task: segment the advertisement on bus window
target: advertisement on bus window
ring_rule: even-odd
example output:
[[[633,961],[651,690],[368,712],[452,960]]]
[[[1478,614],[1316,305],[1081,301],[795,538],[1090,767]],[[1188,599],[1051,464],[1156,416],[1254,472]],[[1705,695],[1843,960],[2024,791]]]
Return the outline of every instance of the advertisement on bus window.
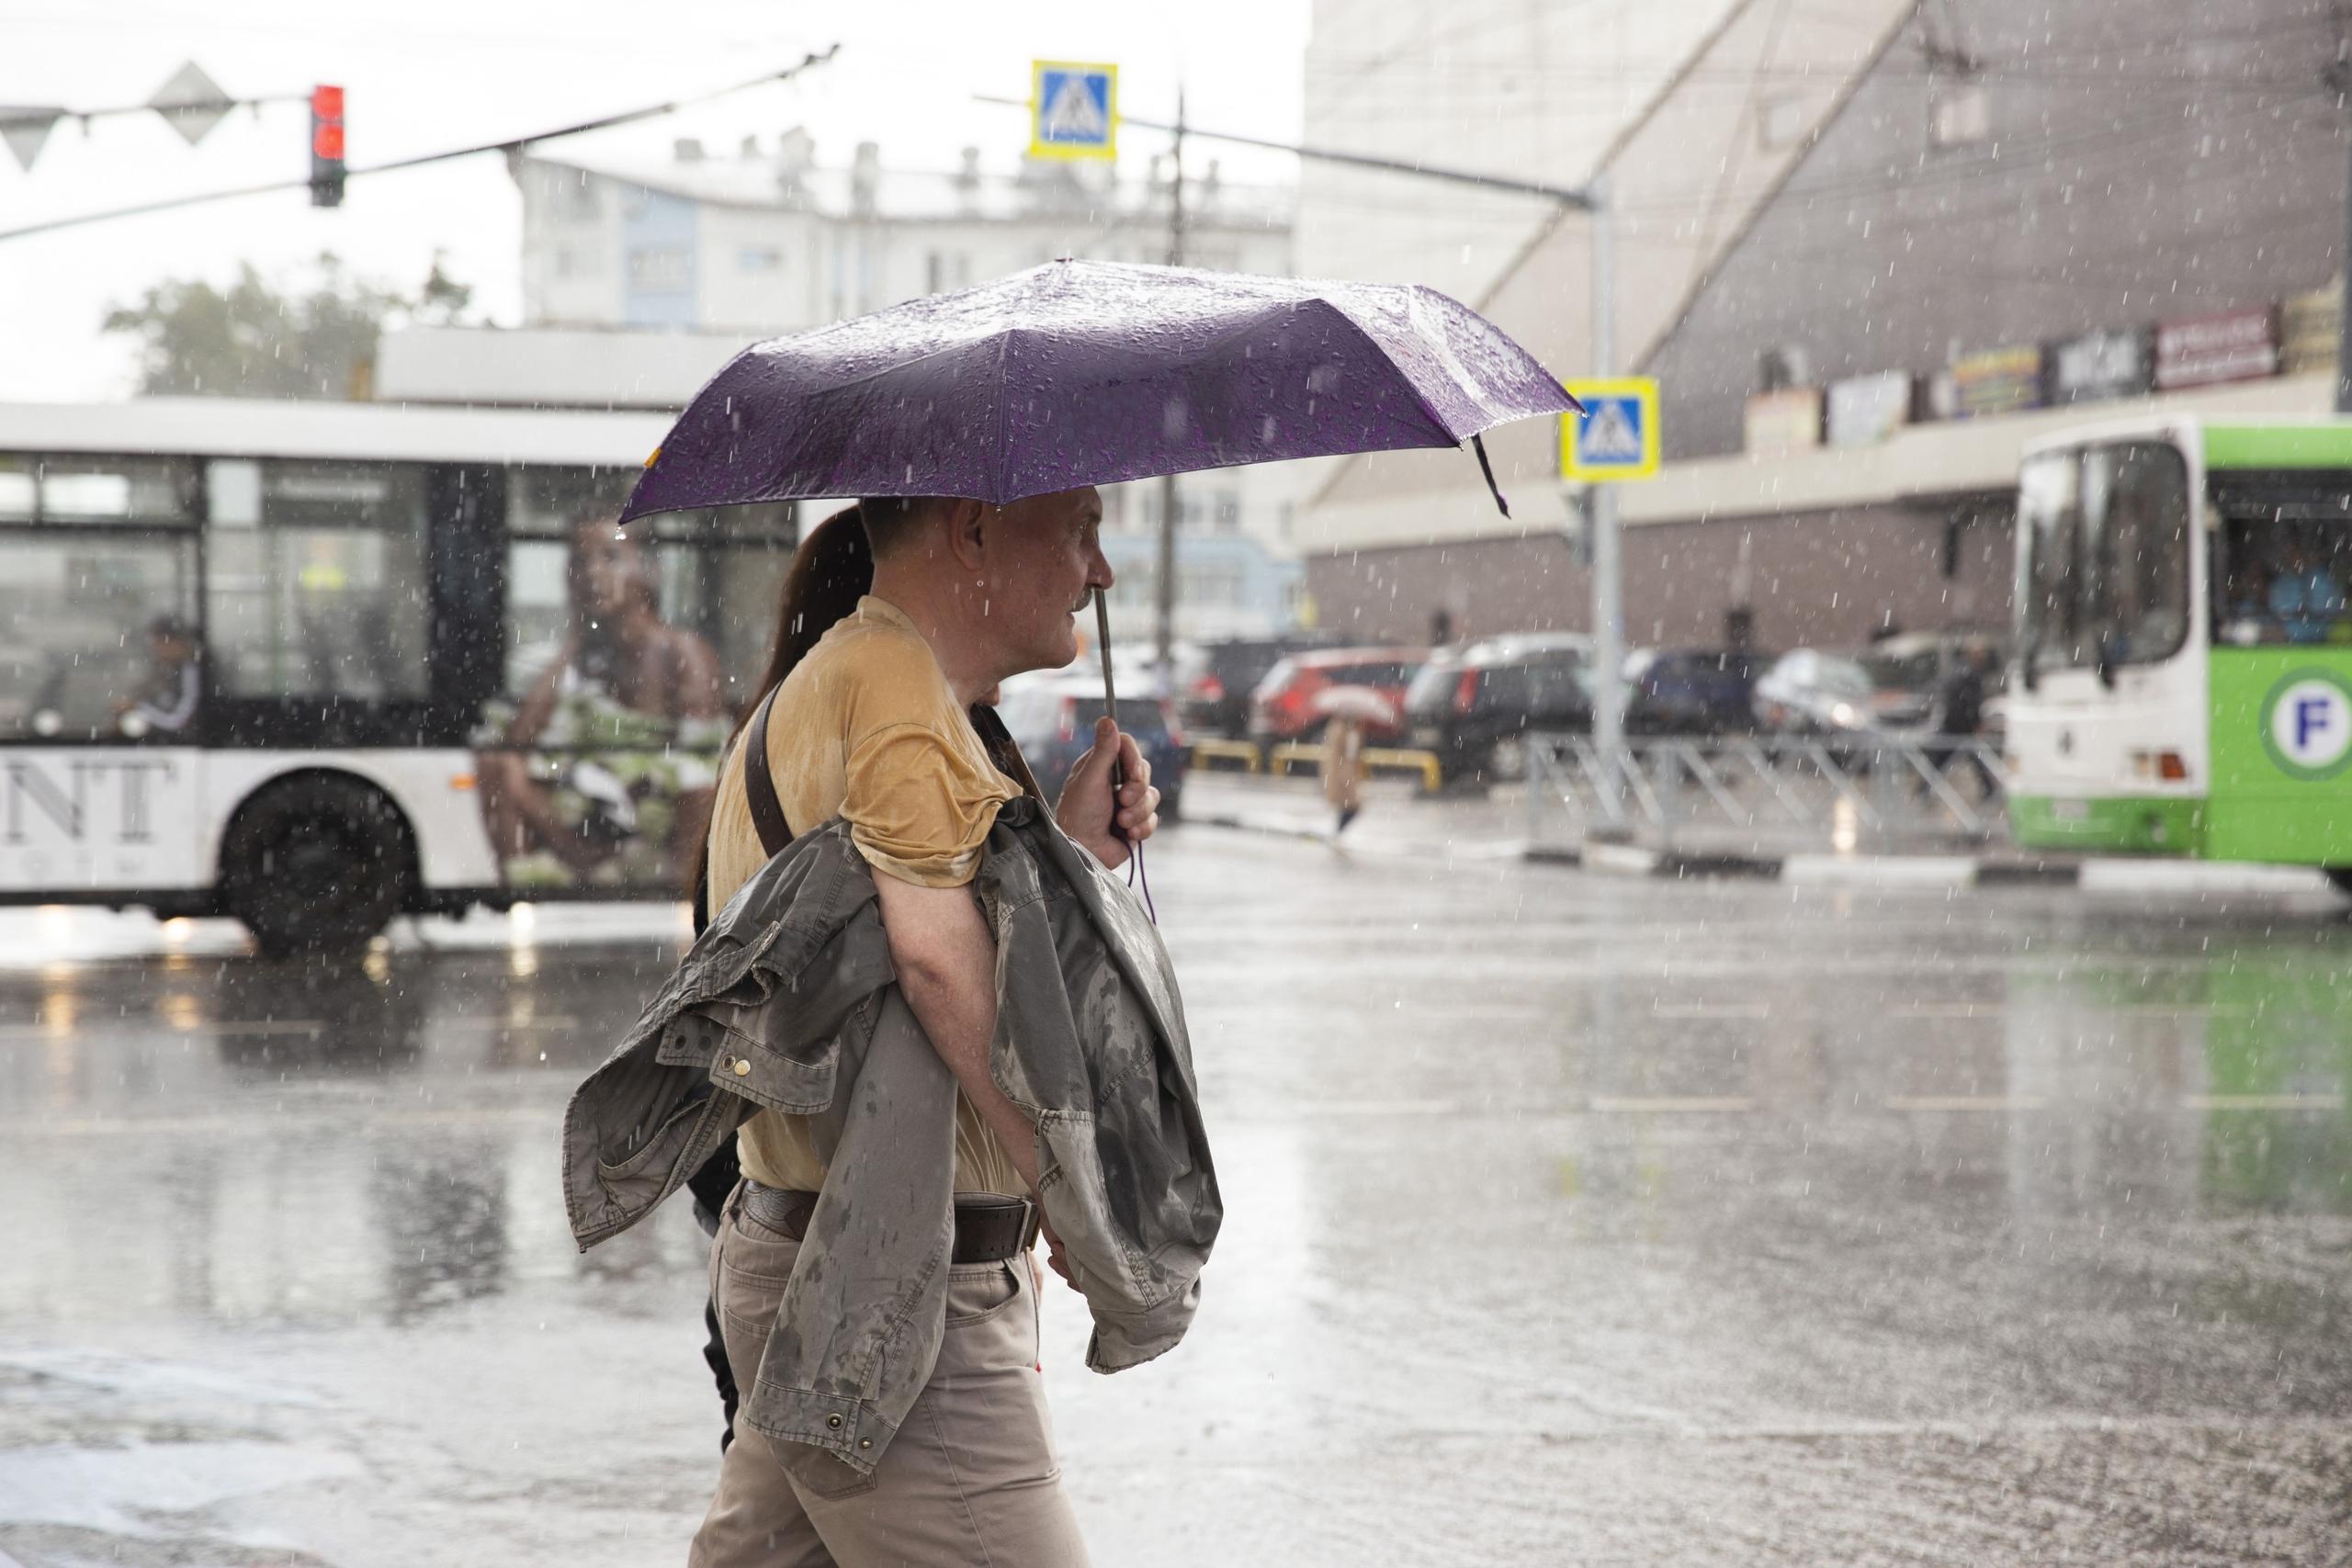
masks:
[[[562,537],[517,540],[510,555],[508,694],[486,705],[478,737],[477,774],[483,820],[503,886],[517,893],[682,888],[707,820],[718,755],[729,725],[719,660],[710,643],[666,612],[662,553],[636,532],[624,538],[605,513],[581,513]]]

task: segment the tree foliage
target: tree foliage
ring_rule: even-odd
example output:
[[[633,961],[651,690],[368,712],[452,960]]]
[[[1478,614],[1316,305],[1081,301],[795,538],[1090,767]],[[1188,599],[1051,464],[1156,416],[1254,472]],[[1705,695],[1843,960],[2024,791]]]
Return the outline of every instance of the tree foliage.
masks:
[[[357,276],[332,253],[322,253],[306,277],[276,286],[246,263],[225,291],[202,279],[170,280],[153,287],[135,304],[113,306],[103,321],[104,331],[130,334],[141,340],[141,391],[147,395],[208,395],[295,399],[364,399],[369,395],[377,340],[386,327],[408,322],[433,325],[459,323],[470,303],[471,289],[447,276],[437,253],[425,282],[413,297]]]

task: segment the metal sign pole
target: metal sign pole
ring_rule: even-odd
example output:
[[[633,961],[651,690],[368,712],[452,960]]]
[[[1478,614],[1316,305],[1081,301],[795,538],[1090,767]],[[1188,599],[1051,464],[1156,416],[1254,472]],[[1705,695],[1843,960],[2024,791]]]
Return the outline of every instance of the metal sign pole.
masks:
[[[1177,589],[1177,534],[1179,502],[1177,477],[1170,473],[1160,478],[1156,594],[1156,679],[1160,697],[1175,695],[1172,651]],[[1185,232],[1183,152],[1186,129],[1183,89],[1180,84],[1172,138],[1171,199],[1167,265],[1184,265]]]
[[[1594,690],[1593,738],[1613,792],[1616,764],[1623,744],[1624,632],[1623,601],[1623,569],[1616,482],[1602,479],[1589,490],[1592,562]],[[1614,261],[1610,176],[1605,171],[1595,175],[1586,188],[1590,223],[1592,376],[1604,378],[1614,375]]]

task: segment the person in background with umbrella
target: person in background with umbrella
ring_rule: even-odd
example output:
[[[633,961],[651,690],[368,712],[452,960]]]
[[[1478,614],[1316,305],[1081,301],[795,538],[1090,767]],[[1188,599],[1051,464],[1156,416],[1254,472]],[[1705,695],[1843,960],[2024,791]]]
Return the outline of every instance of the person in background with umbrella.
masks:
[[[1367,725],[1393,726],[1396,718],[1393,709],[1381,694],[1363,686],[1340,685],[1325,689],[1315,697],[1315,709],[1328,717],[1323,738],[1320,779],[1326,800],[1336,813],[1335,840],[1361,812],[1363,785],[1366,771],[1364,753]]]
[[[998,809],[1032,785],[1007,737],[980,703],[1005,677],[1075,659],[1078,612],[1114,580],[1099,545],[1101,497],[1091,486],[1001,505],[948,498],[870,499],[814,530],[790,578],[807,595],[781,605],[770,715],[727,759],[709,833],[705,909],[717,910],[766,862],[752,791],[767,783],[789,830],[843,818],[875,879],[892,961],[911,1008],[961,1089],[955,1132],[957,1205],[991,1195],[1025,1200],[1039,1190],[1035,1130],[989,1074],[996,1010],[994,940],[968,887]],[[780,1562],[1079,1563],[1086,1557],[1057,1475],[1035,1362],[1037,1269],[1023,1243],[949,1275],[946,1332],[931,1384],[869,1476],[831,1495],[788,1476],[765,1438],[739,1421],[690,1561],[700,1568]],[[715,1253],[716,1308],[727,1364],[741,1383],[756,1369],[825,1170],[804,1118],[763,1110],[738,1135],[743,1182],[724,1208]],[[1063,829],[1114,868],[1156,829],[1158,795],[1137,747],[1105,717],[1055,808]],[[870,589],[828,628],[813,624],[861,568],[858,529],[870,549]],[[767,779],[753,780],[746,751],[764,738]]]

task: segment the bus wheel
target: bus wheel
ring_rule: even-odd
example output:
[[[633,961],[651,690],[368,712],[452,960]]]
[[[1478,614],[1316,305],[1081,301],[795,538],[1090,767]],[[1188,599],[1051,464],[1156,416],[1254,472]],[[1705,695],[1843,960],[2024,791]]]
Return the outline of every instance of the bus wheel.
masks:
[[[2321,869],[2337,892],[2352,897],[2352,866],[2331,866]]]
[[[414,876],[415,855],[408,827],[396,807],[379,790],[348,776],[310,775],[267,786],[243,805],[228,829],[222,852],[222,903],[249,929],[265,956],[334,955],[356,953],[408,904]]]

